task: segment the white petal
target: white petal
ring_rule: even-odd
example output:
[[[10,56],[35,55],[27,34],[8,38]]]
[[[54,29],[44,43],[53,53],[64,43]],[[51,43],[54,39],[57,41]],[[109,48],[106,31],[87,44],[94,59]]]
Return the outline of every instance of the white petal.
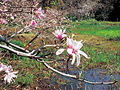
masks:
[[[67,38],[67,45],[72,46],[73,46],[73,40],[69,38]]]
[[[57,38],[58,36],[58,34],[57,34],[53,32],[52,32]]]
[[[82,43],[83,40],[80,40],[79,43]]]
[[[62,53],[65,49],[59,49],[56,53],[56,55],[58,55]]]
[[[73,59],[72,60],[71,64],[73,65],[75,61],[75,54],[72,54]]]
[[[59,32],[62,33],[62,29],[60,29]]]
[[[68,54],[72,54],[72,49],[68,48],[67,50]]]
[[[66,31],[66,29],[64,29],[63,32],[64,34]]]
[[[17,70],[16,72],[12,72],[13,74],[17,74],[18,72]]]
[[[77,51],[78,50],[84,45],[80,42],[74,41],[74,47]]]
[[[78,53],[81,54],[88,59],[91,58],[87,56],[87,54],[80,50],[78,50]]]
[[[67,37],[67,35],[66,34],[62,34],[62,37]]]
[[[78,67],[80,63],[80,56],[78,52],[77,54],[77,62],[76,63]]]

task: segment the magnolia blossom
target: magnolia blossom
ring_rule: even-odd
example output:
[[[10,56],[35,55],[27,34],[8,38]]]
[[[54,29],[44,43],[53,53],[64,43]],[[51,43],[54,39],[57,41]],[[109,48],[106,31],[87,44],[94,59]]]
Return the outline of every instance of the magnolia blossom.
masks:
[[[35,21],[36,20],[33,20],[28,23],[29,24],[30,24],[35,27],[37,25]]]
[[[40,20],[40,18],[46,16],[43,14],[44,12],[41,7],[39,8],[36,10],[35,10],[34,14],[35,12],[36,18],[37,16]]]
[[[14,78],[17,78],[17,75],[14,75],[19,72],[8,72],[8,73],[4,75],[4,79],[5,83],[8,82],[9,83],[13,80],[14,81],[13,77]]]
[[[9,67],[5,67],[4,69],[6,73],[11,73],[9,72],[13,71],[12,66],[7,66]]]
[[[65,34],[64,34],[66,30],[64,29],[63,33],[61,28],[60,30],[56,30],[54,34],[54,31],[53,34],[60,40],[64,37],[68,36]]]
[[[11,72],[13,71],[12,66],[8,66],[8,68],[5,64],[4,66],[2,62],[0,65],[0,71],[5,71],[7,73],[4,75],[4,79],[5,83],[8,82],[9,83],[13,80],[15,80],[12,78],[17,78],[17,75],[14,75],[19,72]]]
[[[80,54],[81,54],[88,59],[91,58],[87,56],[87,54],[80,50],[79,49],[84,45],[80,42],[82,42],[82,39],[81,41],[77,41],[69,38],[67,38],[67,51],[68,55],[72,56],[72,60],[71,64],[73,65],[75,61],[75,57],[77,57],[77,63],[76,61],[77,67],[80,63]],[[62,53],[65,49],[59,49],[56,53],[56,55],[58,55]]]
[[[3,6],[4,11],[3,9],[3,11],[7,12],[8,10],[6,6],[4,4]]]
[[[0,20],[1,24],[7,24],[7,21],[3,19]]]
[[[0,65],[0,71],[4,71],[6,70],[4,69],[8,67],[5,65],[4,66],[2,62]]]

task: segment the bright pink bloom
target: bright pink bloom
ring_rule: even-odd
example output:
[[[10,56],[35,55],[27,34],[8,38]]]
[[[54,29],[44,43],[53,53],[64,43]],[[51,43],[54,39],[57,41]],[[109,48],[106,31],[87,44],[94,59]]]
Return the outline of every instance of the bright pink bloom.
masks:
[[[68,36],[67,35],[63,33],[65,33],[65,29],[62,33],[62,29],[59,30],[56,30],[54,34],[54,31],[53,34],[60,40],[64,37]]]
[[[91,58],[87,56],[87,54],[80,50],[79,49],[84,45],[80,42],[82,42],[82,40],[78,42],[75,40],[68,38],[67,39],[67,51],[68,55],[72,55],[72,60],[71,64],[73,65],[75,61],[75,57],[77,57],[77,64],[76,62],[77,66],[80,64],[80,54],[81,54],[88,59]],[[59,49],[56,53],[56,55],[58,55],[62,53],[65,49]]]
[[[28,23],[29,24],[30,24],[35,27],[37,25],[35,21],[36,20],[33,20]]]
[[[35,9],[35,13],[36,17],[40,19],[40,18],[46,16],[43,14],[44,12],[41,7],[39,8],[36,10]]]

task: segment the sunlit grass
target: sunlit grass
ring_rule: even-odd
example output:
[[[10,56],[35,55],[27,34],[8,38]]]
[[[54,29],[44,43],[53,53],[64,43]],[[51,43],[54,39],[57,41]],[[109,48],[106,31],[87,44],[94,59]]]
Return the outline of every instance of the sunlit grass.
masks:
[[[88,61],[86,58],[86,61],[84,57],[83,56],[81,60],[84,64],[85,62],[86,67],[89,66],[91,66],[88,68],[93,67],[98,67],[99,66],[100,67],[106,65],[108,65],[108,68],[110,66],[114,66],[120,68],[120,63],[119,62],[120,56],[116,54],[118,54],[118,52],[114,50],[106,50],[104,47],[104,50],[102,50],[92,47],[94,46],[89,46],[85,45],[81,50],[82,50],[87,53],[88,56],[90,56],[90,58]]]
[[[120,35],[120,26],[119,25],[120,23],[116,24],[116,22],[114,26],[111,25],[114,23],[112,22],[111,21],[112,24],[110,25],[106,25],[107,22],[100,22],[96,21],[92,22],[88,21],[80,21],[82,22],[78,22],[71,24],[76,27],[72,27],[71,30],[72,33],[85,34],[93,35],[107,38],[115,38],[119,39]]]

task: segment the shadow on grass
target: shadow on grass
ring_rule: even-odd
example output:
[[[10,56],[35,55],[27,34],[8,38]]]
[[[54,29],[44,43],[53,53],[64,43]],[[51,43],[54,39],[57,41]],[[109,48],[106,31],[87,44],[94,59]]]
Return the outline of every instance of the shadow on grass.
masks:
[[[112,41],[120,41],[120,36],[114,38],[110,38],[107,40]]]

